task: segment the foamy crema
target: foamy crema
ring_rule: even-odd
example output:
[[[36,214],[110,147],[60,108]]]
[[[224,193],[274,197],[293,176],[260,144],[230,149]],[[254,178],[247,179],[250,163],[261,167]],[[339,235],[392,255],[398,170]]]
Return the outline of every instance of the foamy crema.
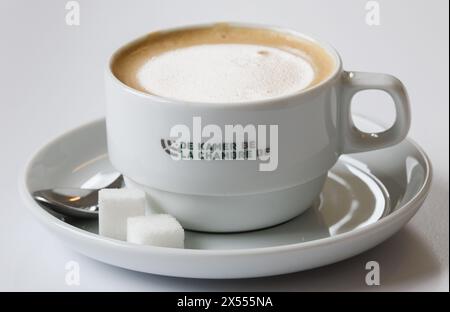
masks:
[[[219,103],[258,100],[280,96],[307,88],[313,82],[315,74],[314,70],[310,63],[301,57],[280,49],[256,45],[240,44],[207,44],[178,49],[161,54],[148,60],[137,72],[137,79],[141,87],[147,92],[169,98],[201,102],[215,102]]]
[[[117,78],[129,86],[140,91],[168,98],[187,101],[216,103],[241,102],[269,99],[291,94],[311,87],[328,78],[335,66],[334,61],[328,52],[315,43],[291,35],[264,29],[237,27],[224,25],[176,31],[165,33],[154,33],[128,46],[117,54],[112,63],[112,69]]]

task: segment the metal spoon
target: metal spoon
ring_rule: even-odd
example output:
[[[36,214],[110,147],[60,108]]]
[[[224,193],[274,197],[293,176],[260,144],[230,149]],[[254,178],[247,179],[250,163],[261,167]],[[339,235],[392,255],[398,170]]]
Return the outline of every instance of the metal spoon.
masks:
[[[57,212],[67,216],[86,218],[98,218],[98,192],[104,188],[121,188],[123,185],[123,176],[119,175],[115,180],[106,186],[98,189],[68,188],[56,188],[36,191],[32,194],[34,199],[39,203],[43,204],[48,207]]]

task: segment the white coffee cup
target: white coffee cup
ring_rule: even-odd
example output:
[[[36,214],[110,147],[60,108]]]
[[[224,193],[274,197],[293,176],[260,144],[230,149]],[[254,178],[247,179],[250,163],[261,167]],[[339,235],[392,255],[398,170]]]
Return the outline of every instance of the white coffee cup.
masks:
[[[128,186],[145,190],[153,208],[170,214],[177,218],[186,229],[215,232],[229,232],[253,230],[275,225],[291,219],[306,210],[320,194],[329,169],[334,165],[341,154],[369,151],[390,146],[398,143],[406,137],[410,124],[410,111],[407,93],[402,83],[393,76],[377,73],[345,72],[337,52],[329,45],[291,30],[255,25],[242,25],[292,34],[311,41],[321,46],[333,57],[336,67],[332,74],[316,86],[293,94],[272,99],[234,103],[200,103],[168,99],[136,90],[122,83],[111,71],[111,59],[106,76],[107,111],[106,115],[109,158],[114,167],[125,176]],[[277,125],[276,152],[276,164],[265,164],[276,168],[270,171],[261,170],[261,160],[177,160],[169,155],[167,144],[171,128],[179,124],[192,126],[200,118],[203,126],[211,124],[223,128],[227,125]],[[392,127],[380,133],[366,133],[359,130],[351,120],[351,99],[357,92],[370,89],[384,90],[391,96],[395,105],[396,119]],[[189,27],[209,27],[205,25]],[[270,145],[271,152],[276,150]]]

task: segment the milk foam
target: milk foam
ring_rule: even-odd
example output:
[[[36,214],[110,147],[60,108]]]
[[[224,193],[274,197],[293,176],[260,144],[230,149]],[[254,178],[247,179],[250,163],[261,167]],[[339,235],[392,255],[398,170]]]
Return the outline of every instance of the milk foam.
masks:
[[[137,79],[142,88],[153,94],[169,98],[190,101],[219,103],[230,102],[239,102],[266,99],[289,94],[306,88],[313,82],[315,75],[312,65],[302,57],[280,49],[264,46],[248,44],[204,44],[172,50],[161,54],[150,59],[144,63],[137,73]]]

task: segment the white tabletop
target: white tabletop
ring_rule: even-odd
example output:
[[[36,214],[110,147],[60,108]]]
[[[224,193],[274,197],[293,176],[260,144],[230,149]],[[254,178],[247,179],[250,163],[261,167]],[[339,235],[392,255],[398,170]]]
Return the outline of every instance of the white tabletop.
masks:
[[[319,0],[189,1],[126,1],[80,0],[80,26],[67,26],[65,20],[65,0],[41,1],[0,0],[0,7],[0,130],[0,162],[2,178],[0,182],[0,290],[71,290],[178,291],[264,290],[317,291],[376,290],[395,291],[431,290],[448,291],[449,287],[449,118],[449,79],[448,0],[416,1],[404,0],[380,1],[380,26],[366,25],[366,1],[358,0],[332,1]],[[229,20],[279,25],[318,36],[331,43],[340,51],[347,69],[392,73],[402,79],[409,90],[412,104],[413,122],[410,137],[417,141],[431,157],[435,174],[431,193],[420,211],[402,231],[381,245],[359,256],[319,269],[271,278],[240,280],[194,280],[163,277],[133,272],[100,263],[74,252],[62,244],[31,217],[18,193],[17,180],[27,158],[50,138],[80,124],[104,116],[103,71],[106,60],[115,47],[136,36],[160,28],[193,23]],[[381,122],[392,120],[392,109],[385,96],[369,92],[360,96],[354,110]],[[381,269],[381,287],[370,287],[365,284],[365,263],[372,260],[378,261]],[[80,266],[80,286],[70,286],[65,283],[65,264],[75,260]]]

